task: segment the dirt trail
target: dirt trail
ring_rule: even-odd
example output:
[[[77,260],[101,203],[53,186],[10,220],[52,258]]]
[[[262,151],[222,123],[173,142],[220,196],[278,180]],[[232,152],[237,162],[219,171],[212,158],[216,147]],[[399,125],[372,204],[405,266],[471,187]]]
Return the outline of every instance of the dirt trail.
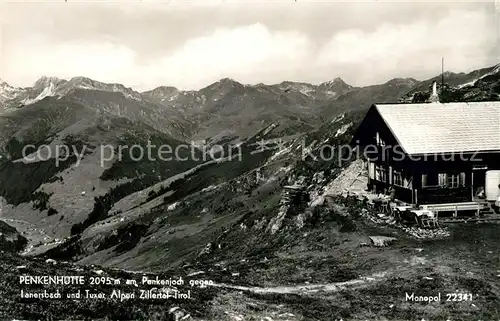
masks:
[[[310,294],[320,292],[337,292],[349,288],[354,288],[366,286],[369,283],[379,282],[387,279],[388,273],[386,272],[379,273],[376,273],[368,277],[363,277],[343,282],[304,285],[290,286],[262,287],[254,287],[240,286],[221,283],[213,286],[224,288],[261,294]]]

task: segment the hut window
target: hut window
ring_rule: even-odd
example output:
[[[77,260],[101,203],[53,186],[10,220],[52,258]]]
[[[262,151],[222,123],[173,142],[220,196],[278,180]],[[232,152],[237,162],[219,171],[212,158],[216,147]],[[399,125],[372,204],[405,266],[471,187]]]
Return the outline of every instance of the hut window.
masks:
[[[394,185],[399,186],[403,186],[403,180],[402,173],[399,171],[394,171],[393,174],[393,181]]]
[[[447,181],[447,186],[450,188],[457,188],[465,185],[465,173],[460,173],[458,174],[448,174],[446,175]]]
[[[429,172],[431,173],[422,174],[422,187],[430,187],[434,186],[445,185],[444,176],[440,176],[435,172]]]
[[[388,180],[388,172],[387,168],[382,167],[384,166],[377,165],[376,168],[376,180],[380,181],[381,182],[387,182]]]
[[[385,146],[385,142],[380,136],[379,132],[377,132],[376,135],[376,144],[379,146]]]

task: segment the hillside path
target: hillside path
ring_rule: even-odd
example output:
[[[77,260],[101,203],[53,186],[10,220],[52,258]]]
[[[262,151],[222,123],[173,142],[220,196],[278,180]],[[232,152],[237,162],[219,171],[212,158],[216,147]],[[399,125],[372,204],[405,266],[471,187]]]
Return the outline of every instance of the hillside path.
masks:
[[[363,277],[343,282],[328,283],[305,285],[287,286],[265,287],[254,287],[242,286],[220,283],[213,285],[217,287],[262,294],[310,294],[320,292],[337,292],[349,288],[354,288],[366,286],[369,283],[381,282],[387,278],[387,272],[382,272],[380,273],[376,273],[368,277]]]

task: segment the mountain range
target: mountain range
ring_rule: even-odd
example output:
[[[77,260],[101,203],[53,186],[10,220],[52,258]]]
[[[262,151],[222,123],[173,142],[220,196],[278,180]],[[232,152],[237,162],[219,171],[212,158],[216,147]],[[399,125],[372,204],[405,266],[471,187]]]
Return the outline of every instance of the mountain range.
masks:
[[[214,136],[232,136],[247,135],[276,120],[284,120],[293,131],[308,131],[320,122],[320,116],[316,107],[321,104],[350,91],[351,87],[338,78],[318,86],[304,83],[284,82],[277,85],[269,85],[259,84],[254,86],[244,85],[228,78],[223,79],[198,91],[184,91],[171,87],[163,86],[141,93],[119,84],[108,84],[81,77],[77,77],[67,80],[51,77],[42,77],[30,88],[15,88],[2,81],[0,89],[0,99],[4,112],[10,112],[49,98],[81,104],[95,109],[97,113],[112,117],[122,117],[143,122],[160,131],[182,139],[198,138],[203,139]]]
[[[161,132],[181,140],[246,136],[267,125],[276,121],[281,124],[280,130],[284,132],[306,132],[315,128],[327,119],[347,110],[366,107],[375,101],[382,102],[411,101],[415,92],[426,91],[435,79],[439,84],[443,77],[447,85],[460,89],[474,86],[474,83],[484,78],[498,73],[498,65],[466,73],[446,73],[424,81],[418,81],[412,78],[395,78],[383,84],[363,87],[350,86],[339,78],[316,85],[305,83],[285,81],[279,84],[269,85],[262,84],[244,85],[228,77],[197,91],[185,91],[169,86],[161,86],[149,91],[139,92],[119,84],[109,84],[82,77],[75,77],[68,80],[51,77],[41,77],[32,87],[16,88],[0,80],[0,113],[8,113],[51,97],[57,100],[80,104],[93,109],[95,113],[105,117],[120,117],[142,122]]]

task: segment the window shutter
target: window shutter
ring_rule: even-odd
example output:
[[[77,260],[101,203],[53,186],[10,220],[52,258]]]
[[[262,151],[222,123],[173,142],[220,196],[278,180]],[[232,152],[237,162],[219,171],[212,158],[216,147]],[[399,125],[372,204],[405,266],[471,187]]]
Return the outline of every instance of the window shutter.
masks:
[[[408,188],[412,188],[412,180],[411,176],[410,178],[406,178],[405,176],[404,181],[404,187]]]
[[[465,172],[461,172],[463,173],[460,173],[460,179],[459,184],[463,186],[465,186],[465,181],[466,179]]]
[[[370,179],[375,179],[375,164],[371,162],[370,161],[369,166]]]
[[[447,175],[444,173],[439,173],[438,178],[438,185],[441,186],[446,186],[447,184]]]

